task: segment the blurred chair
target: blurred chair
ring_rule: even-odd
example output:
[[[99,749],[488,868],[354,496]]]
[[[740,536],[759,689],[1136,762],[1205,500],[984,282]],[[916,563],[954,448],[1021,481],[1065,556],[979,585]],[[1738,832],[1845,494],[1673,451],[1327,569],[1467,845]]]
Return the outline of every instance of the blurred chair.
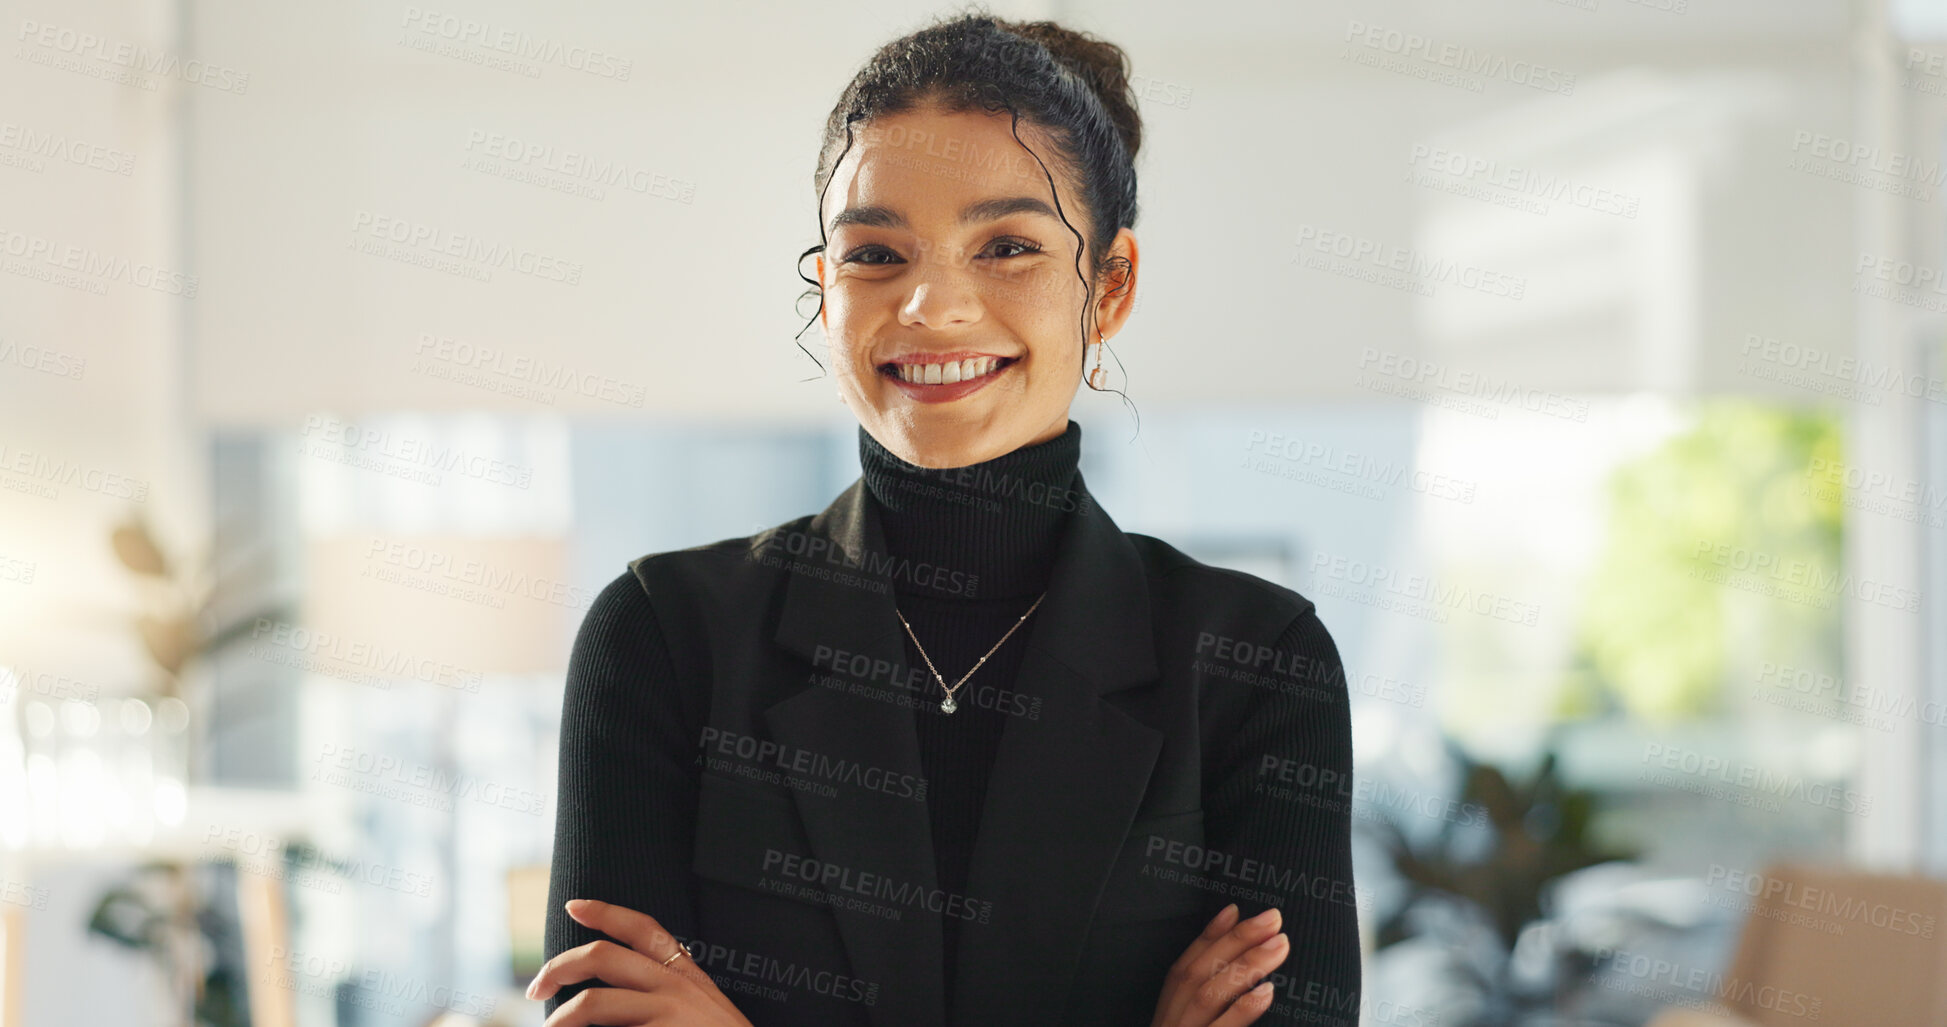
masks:
[[[548,909],[551,864],[543,863],[512,868],[506,873],[510,968],[509,980],[523,985],[538,973],[545,960],[544,949],[545,920]]]
[[[1717,994],[1730,1015],[1676,1007],[1662,1010],[1646,1027],[1780,1027],[1818,1023],[1883,1027],[1936,1027],[1947,1023],[1947,882],[1924,878],[1868,874],[1793,865],[1767,867],[1760,895],[1750,897],[1751,910]],[[1803,1007],[1815,1002],[1816,1021]],[[1841,934],[1830,931],[1832,923],[1844,928]]]

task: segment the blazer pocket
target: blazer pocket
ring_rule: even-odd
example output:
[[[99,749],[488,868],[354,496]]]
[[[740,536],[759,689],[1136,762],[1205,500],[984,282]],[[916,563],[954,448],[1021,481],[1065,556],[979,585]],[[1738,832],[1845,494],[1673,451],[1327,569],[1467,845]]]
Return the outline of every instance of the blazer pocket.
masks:
[[[789,881],[765,872],[765,863],[777,853],[803,855],[811,850],[792,797],[759,784],[707,771],[700,774],[692,872],[703,878],[821,907],[825,904],[814,896],[803,894]]]
[[[1099,923],[1118,923],[1189,916],[1200,911],[1212,902],[1210,892],[1180,879],[1180,866],[1171,856],[1172,849],[1179,854],[1188,845],[1202,846],[1204,839],[1204,811],[1200,808],[1186,812],[1141,818],[1132,823],[1094,918]]]

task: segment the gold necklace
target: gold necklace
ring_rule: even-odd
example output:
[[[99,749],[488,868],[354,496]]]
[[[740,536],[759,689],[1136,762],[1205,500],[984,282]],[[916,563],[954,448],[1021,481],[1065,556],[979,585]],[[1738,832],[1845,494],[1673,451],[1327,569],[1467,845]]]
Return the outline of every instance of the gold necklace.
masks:
[[[953,694],[1006,640],[1039,605],[1046,595],[1045,590],[999,641],[977,660],[973,667],[951,686],[947,685],[902,614],[895,608],[895,612],[915,646],[946,694],[940,706],[943,713],[951,714],[958,708]]]

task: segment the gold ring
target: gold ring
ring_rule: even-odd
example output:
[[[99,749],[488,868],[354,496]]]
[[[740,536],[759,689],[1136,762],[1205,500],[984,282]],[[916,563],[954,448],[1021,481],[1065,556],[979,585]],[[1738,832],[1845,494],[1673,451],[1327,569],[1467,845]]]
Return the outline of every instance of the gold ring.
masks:
[[[683,956],[693,956],[686,947],[679,940],[678,945],[678,951],[673,954],[661,963],[666,967]]]

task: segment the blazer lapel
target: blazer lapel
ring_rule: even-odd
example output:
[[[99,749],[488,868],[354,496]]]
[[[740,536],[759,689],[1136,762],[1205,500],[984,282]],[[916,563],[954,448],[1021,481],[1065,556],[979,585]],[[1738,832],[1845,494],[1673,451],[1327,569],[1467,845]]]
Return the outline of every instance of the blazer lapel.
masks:
[[[962,925],[953,1023],[1055,1024],[1099,897],[1142,799],[1164,734],[1131,717],[1105,696],[1155,682],[1157,676],[1146,579],[1135,547],[1088,492],[1078,472],[1075,487],[1080,500],[1057,549],[1047,596],[1023,631],[1026,648],[1015,689],[1042,701],[1038,719],[1011,715],[1003,728],[971,861],[966,899],[973,909],[988,904],[988,919]],[[831,544],[834,557],[798,557],[835,574],[788,573],[776,642],[813,663],[821,647],[887,660],[903,674],[907,664],[889,579],[869,572],[868,554],[885,554],[876,512],[861,478],[809,522],[805,535]],[[835,800],[793,790],[815,858],[861,873],[888,874],[894,887],[938,888],[929,819],[924,804],[885,794]],[[880,985],[881,1001],[868,1011],[875,1026],[945,1024],[941,914],[906,908],[895,922],[838,907],[835,912],[856,977]],[[843,758],[893,773],[923,774],[912,711],[900,705],[810,685],[766,708],[765,721],[776,740],[830,758]]]
[[[796,557],[803,563],[832,572],[832,577],[793,570],[789,575],[775,641],[826,671],[833,669],[818,653],[836,651],[883,661],[904,670],[904,649],[889,580],[869,572],[867,553],[886,553],[862,478],[810,521],[803,534],[810,547],[829,545],[836,548]],[[815,858],[851,873],[883,875],[894,889],[911,887],[929,894],[938,887],[929,816],[923,803],[899,796],[852,792],[830,799],[800,789],[792,791]],[[938,914],[906,906],[897,920],[834,906],[854,976],[879,989],[879,999],[867,1012],[877,1027],[944,1025],[943,935]],[[764,719],[775,740],[825,759],[846,760],[894,774],[923,775],[912,711],[903,706],[829,687],[810,685],[766,708]],[[858,582],[838,581],[839,574],[858,574]],[[863,583],[884,580],[883,592]],[[888,681],[863,681],[884,690]]]
[[[1156,683],[1157,675],[1146,577],[1134,546],[1087,491],[1078,472],[1075,489],[1081,498],[1057,551],[1047,598],[1026,626],[1027,648],[1014,688],[1042,700],[1039,719],[1012,716],[1004,726],[969,872],[969,898],[992,902],[990,922],[965,924],[956,969],[954,1024],[1057,1024],[1096,906],[1148,784],[1164,736],[1105,699],[1114,692]]]

